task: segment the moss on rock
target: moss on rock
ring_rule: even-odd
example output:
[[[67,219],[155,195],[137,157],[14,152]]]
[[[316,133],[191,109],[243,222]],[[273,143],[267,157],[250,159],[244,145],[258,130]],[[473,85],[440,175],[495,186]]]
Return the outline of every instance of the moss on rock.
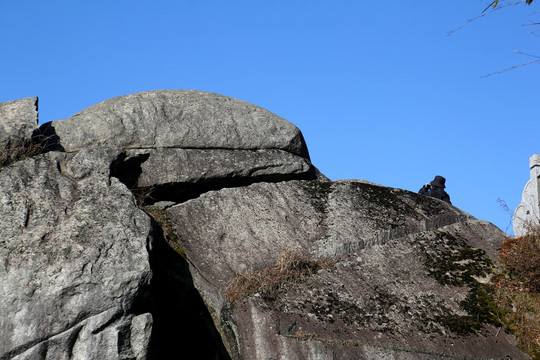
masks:
[[[433,239],[421,239],[420,243],[425,255],[425,265],[430,275],[443,285],[457,287],[466,287],[468,291],[465,299],[458,304],[467,315],[457,315],[449,311],[436,317],[436,321],[454,333],[461,335],[473,333],[480,329],[486,324],[501,326],[501,315],[494,302],[492,290],[487,286],[480,283],[475,279],[489,276],[494,268],[492,261],[486,257],[484,250],[472,248],[463,240],[447,232],[437,231]]]

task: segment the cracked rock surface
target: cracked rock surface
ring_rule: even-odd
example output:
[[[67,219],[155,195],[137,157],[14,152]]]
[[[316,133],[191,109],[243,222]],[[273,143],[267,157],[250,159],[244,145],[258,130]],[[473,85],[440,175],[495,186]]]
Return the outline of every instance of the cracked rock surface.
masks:
[[[315,180],[254,184],[246,187],[214,191],[167,209],[169,217],[178,236],[177,241],[192,263],[194,281],[229,344],[229,352],[239,359],[380,359],[387,358],[414,359],[476,356],[494,358],[506,355],[516,358],[527,358],[512,345],[512,340],[488,320],[480,326],[475,319],[487,314],[476,312],[476,307],[489,306],[480,299],[483,290],[470,274],[487,275],[496,259],[496,248],[505,235],[491,224],[478,220],[446,203],[406,191],[352,181],[330,182]],[[226,296],[234,280],[246,274],[253,285],[252,291],[245,291],[233,302]],[[300,254],[299,265],[280,265],[282,270],[265,275],[287,248]],[[290,273],[302,266],[315,268],[310,274],[292,282]],[[315,266],[324,258],[334,264],[324,269]],[[268,277],[281,277],[277,286],[268,287]]]
[[[0,173],[0,359],[161,359],[178,358],[219,360],[262,359],[394,359],[499,358],[526,359],[489,312],[489,299],[481,282],[497,264],[496,253],[504,235],[499,229],[442,201],[361,181],[330,181],[313,166],[300,130],[287,121],[255,105],[217,94],[183,90],[159,90],[117,97],[92,106],[71,117],[36,126],[37,116],[37,97],[0,104],[0,129],[14,129],[25,142],[42,135],[46,140],[39,155],[9,157]],[[4,155],[14,147],[0,135],[0,150]]]
[[[147,291],[151,277],[147,248],[152,242],[150,220],[135,204],[129,190],[115,178],[109,178],[107,161],[117,156],[117,149],[82,150],[73,156],[53,152],[12,164],[0,170],[0,231],[1,235],[0,260],[0,358],[35,359],[99,359],[133,355],[129,336],[137,336],[142,323],[151,324],[151,318],[144,316],[145,308],[139,306]],[[135,318],[137,326],[133,327]]]

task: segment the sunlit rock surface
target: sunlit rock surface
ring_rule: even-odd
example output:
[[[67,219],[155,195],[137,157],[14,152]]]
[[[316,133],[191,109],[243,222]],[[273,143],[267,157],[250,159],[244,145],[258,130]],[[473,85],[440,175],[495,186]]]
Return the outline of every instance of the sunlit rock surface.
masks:
[[[11,157],[0,170],[0,339],[0,359],[349,359],[528,358],[513,346],[513,338],[500,329],[483,284],[497,262],[496,251],[505,235],[493,225],[477,219],[442,201],[361,181],[330,181],[312,165],[301,133],[293,124],[255,105],[216,94],[182,90],[161,90],[108,99],[69,118],[48,123],[19,135],[38,144],[42,154]],[[25,122],[37,120],[36,98],[0,104],[0,127],[20,129]],[[13,114],[23,114],[19,128]],[[11,147],[1,142],[3,154]]]

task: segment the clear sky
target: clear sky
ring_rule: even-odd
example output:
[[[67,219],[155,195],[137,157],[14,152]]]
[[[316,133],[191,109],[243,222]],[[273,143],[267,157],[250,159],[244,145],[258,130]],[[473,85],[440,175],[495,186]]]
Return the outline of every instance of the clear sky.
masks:
[[[331,179],[364,179],[384,185],[415,191],[438,174],[447,177],[447,190],[456,206],[480,219],[490,221],[509,233],[511,217],[497,202],[500,197],[513,210],[520,202],[523,188],[529,177],[528,158],[540,150],[540,67],[535,64],[485,78],[486,74],[531,60],[513,50],[540,55],[539,36],[531,34],[531,27],[521,25],[538,18],[539,2],[505,9],[471,23],[451,36],[446,34],[484,11],[487,2],[476,0],[419,0],[415,1],[303,0],[246,1],[228,0],[96,0],[92,1],[54,0],[4,1],[0,2],[0,102],[32,96],[40,97],[40,123],[68,117],[87,107],[109,98],[141,91],[161,89],[193,89],[218,93],[251,102],[284,117],[302,130],[314,164]]]

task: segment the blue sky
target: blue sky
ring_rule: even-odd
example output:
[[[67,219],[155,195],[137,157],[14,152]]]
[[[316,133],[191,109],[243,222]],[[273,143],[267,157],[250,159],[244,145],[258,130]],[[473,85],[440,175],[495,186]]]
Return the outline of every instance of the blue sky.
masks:
[[[539,37],[531,34],[531,28],[522,25],[538,17],[538,4],[508,8],[473,22],[451,36],[446,34],[482,12],[487,2],[477,0],[359,1],[334,0],[330,1],[142,0],[30,1],[3,1],[0,5],[0,32],[2,39],[0,62],[0,102],[37,95],[40,99],[40,123],[66,118],[89,106],[109,98],[141,91],[160,89],[193,89],[213,92],[241,99],[263,107],[289,120],[301,129],[307,142],[313,163],[331,179],[364,179],[384,185],[415,191],[438,174],[447,177],[447,190],[456,206],[480,219],[490,221],[509,233],[511,217],[497,202],[500,197],[513,210],[520,202],[523,188],[529,177],[528,158],[540,150],[540,74],[538,63],[486,78],[481,76],[530,60],[512,50],[540,55]]]

